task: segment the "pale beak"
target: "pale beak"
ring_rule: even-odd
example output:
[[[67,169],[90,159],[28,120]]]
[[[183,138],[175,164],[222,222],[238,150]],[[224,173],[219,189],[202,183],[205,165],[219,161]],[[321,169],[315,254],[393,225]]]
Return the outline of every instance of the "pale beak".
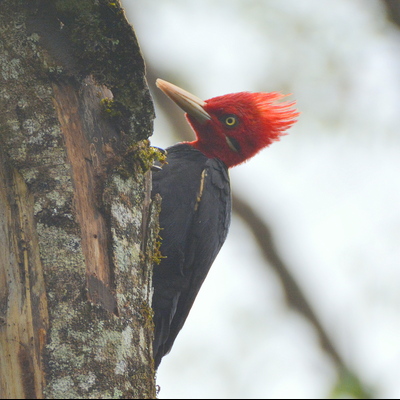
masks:
[[[180,88],[179,87],[161,79],[157,79],[156,82],[157,87],[160,89],[172,100],[182,109],[192,117],[196,119],[200,124],[203,124],[210,120],[211,120],[211,116],[205,111],[204,107],[207,103],[192,94]]]

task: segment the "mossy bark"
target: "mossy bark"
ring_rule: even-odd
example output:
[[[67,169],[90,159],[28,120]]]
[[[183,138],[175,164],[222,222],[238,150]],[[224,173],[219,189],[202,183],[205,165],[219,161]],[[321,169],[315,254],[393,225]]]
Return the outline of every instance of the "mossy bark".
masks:
[[[146,140],[152,132],[153,107],[144,76],[144,64],[133,30],[127,22],[118,1],[88,0],[82,1],[2,0],[0,17],[0,398],[155,398],[155,387],[152,354],[151,272],[158,227],[158,205],[150,201],[151,176],[149,166],[156,155]]]

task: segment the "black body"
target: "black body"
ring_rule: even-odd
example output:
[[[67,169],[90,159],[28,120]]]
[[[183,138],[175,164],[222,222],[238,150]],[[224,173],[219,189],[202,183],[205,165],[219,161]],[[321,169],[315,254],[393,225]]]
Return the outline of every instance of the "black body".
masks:
[[[161,170],[153,172],[153,186],[152,195],[159,193],[162,198],[160,221],[162,244],[160,249],[163,257],[160,264],[154,265],[153,282],[154,289],[153,304],[155,329],[154,350],[155,368],[159,365],[163,356],[170,351],[176,337],[183,326],[200,288],[227,235],[231,216],[231,197],[229,177],[227,168],[220,160],[207,158],[204,154],[187,144],[178,144],[167,149],[167,159]]]

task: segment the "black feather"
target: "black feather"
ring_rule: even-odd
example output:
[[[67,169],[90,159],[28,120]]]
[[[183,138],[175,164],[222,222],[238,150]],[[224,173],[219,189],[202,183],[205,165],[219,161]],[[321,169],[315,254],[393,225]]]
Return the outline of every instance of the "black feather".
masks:
[[[228,170],[220,160],[209,158],[188,144],[178,144],[167,149],[166,163],[160,170],[153,170],[153,186],[152,195],[159,193],[162,198],[160,221],[162,244],[160,249],[163,257],[160,264],[154,265],[153,282],[154,290],[152,307],[154,311],[155,335],[153,348],[154,352],[155,366],[157,368],[163,356],[170,351],[176,337],[183,326],[200,288],[211,266],[226,238],[230,224],[231,212],[231,196]]]

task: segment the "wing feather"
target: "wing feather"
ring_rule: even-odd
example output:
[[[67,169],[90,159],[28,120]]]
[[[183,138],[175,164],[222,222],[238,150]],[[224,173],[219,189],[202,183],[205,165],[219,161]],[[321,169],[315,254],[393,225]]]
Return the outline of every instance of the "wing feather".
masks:
[[[160,218],[160,235],[162,239],[161,252],[164,257],[159,265],[154,265],[153,281],[154,291],[153,302],[155,330],[154,351],[156,368],[163,356],[170,351],[176,337],[183,326],[200,288],[213,262],[226,238],[230,223],[231,209],[231,197],[228,170],[220,160],[207,158],[204,154],[186,144],[179,144],[167,149],[167,163],[160,170],[153,173],[153,195],[159,193],[162,198]]]

